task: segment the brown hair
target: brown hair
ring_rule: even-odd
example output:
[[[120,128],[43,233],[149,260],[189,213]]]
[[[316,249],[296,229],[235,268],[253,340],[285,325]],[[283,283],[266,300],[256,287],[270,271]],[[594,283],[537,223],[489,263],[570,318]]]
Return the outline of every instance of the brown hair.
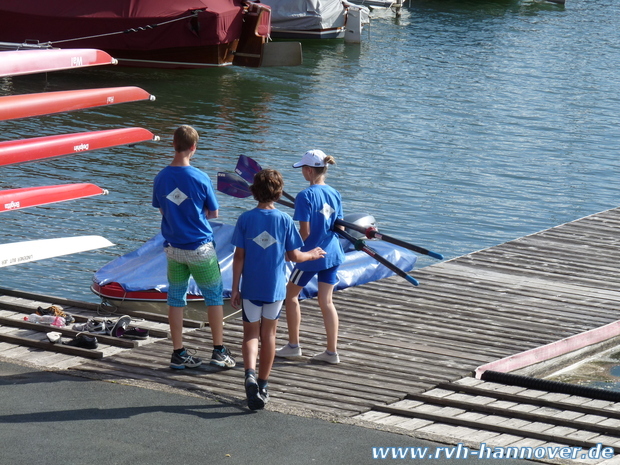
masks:
[[[191,149],[193,145],[198,143],[199,136],[196,130],[192,127],[188,125],[182,125],[174,132],[173,141],[173,147],[176,152],[182,152]]]
[[[269,169],[263,169],[254,175],[253,183],[251,189],[253,196],[257,201],[263,203],[274,202],[280,199],[282,195],[284,184],[283,178],[277,170]]]

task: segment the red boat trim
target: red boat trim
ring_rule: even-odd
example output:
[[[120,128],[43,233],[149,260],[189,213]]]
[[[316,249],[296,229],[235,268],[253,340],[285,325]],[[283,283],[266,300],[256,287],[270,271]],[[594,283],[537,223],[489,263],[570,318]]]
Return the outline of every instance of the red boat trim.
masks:
[[[117,64],[117,61],[104,51],[96,49],[46,49],[42,50],[30,50],[8,51],[0,52],[0,77],[13,76],[49,72],[53,71],[87,67],[102,65]]]
[[[116,282],[112,282],[102,286],[96,283],[92,283],[91,290],[97,295],[114,300],[142,301],[157,302],[167,302],[167,293],[156,290],[147,290],[126,292],[122,285]],[[202,296],[188,294],[186,297],[188,301],[202,301],[204,300]]]
[[[0,121],[37,116],[55,113],[71,111],[108,105],[145,100],[155,100],[155,97],[139,87],[129,86],[123,87],[89,89],[28,94],[6,96],[0,97]]]
[[[98,195],[107,194],[107,191],[93,184],[87,183],[80,183],[76,184],[71,184],[17,189],[0,191],[0,212],[7,211],[59,202]]]
[[[50,136],[12,141],[0,142],[0,166],[34,161],[70,155],[82,152],[160,139],[144,128],[122,128],[118,129]]]

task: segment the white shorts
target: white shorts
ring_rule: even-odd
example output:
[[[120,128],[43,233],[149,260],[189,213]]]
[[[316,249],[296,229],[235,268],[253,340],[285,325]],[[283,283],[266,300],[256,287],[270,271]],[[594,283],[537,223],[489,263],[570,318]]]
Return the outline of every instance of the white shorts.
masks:
[[[283,300],[278,301],[271,303],[266,303],[257,301],[253,301],[246,299],[242,299],[242,315],[243,321],[250,322],[250,323],[257,322],[264,318],[271,320],[279,320],[280,315],[283,304]]]

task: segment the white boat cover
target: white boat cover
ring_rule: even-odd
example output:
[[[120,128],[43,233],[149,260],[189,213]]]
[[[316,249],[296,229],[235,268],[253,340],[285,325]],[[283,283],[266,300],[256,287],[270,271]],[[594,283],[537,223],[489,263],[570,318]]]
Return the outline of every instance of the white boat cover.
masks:
[[[280,29],[303,30],[319,30],[345,26],[346,16],[346,7],[341,0],[265,0],[260,2],[271,7],[272,28]]]
[[[168,284],[166,273],[167,269],[163,235],[158,234],[138,249],[115,259],[98,270],[93,277],[93,281],[101,286],[114,282],[118,283],[128,292],[156,289],[162,292],[167,292]],[[339,283],[335,286],[337,290],[370,282],[394,275],[394,273],[363,252],[355,250],[352,245],[343,239],[342,243],[345,248],[345,262],[339,268],[338,273]],[[214,232],[214,238],[224,286],[224,297],[229,298],[231,293],[232,279],[232,264],[235,247],[230,243],[235,226],[215,222],[211,222]],[[416,254],[408,250],[386,242],[370,240],[366,242],[380,255],[406,272],[413,270],[417,258]],[[299,297],[303,299],[316,296],[318,287],[316,275],[304,289]],[[190,294],[201,295],[192,277],[190,281]],[[287,276],[292,271],[293,265],[287,261]]]

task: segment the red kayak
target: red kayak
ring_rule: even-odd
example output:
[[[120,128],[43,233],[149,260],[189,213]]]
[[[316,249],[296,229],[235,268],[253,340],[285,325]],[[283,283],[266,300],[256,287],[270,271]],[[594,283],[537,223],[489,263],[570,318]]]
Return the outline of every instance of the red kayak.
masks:
[[[107,194],[107,191],[93,184],[87,183],[80,183],[76,184],[72,184],[49,186],[16,189],[0,191],[0,212],[48,204],[99,195]]]
[[[154,140],[159,139],[146,129],[135,127],[98,131],[50,136],[12,141],[0,142],[0,166],[21,163],[29,162],[75,154],[87,151]]]
[[[146,100],[155,101],[155,97],[139,87],[128,86],[126,87],[104,88],[63,91],[6,96],[0,97],[0,120],[6,120],[30,117],[116,104]]]
[[[267,42],[270,32],[271,16],[270,7],[263,3],[241,0],[92,0],[85,1],[65,0],[0,0],[0,41],[20,44],[33,42],[59,48],[94,48],[104,50],[117,59],[120,65],[167,68],[195,68],[235,64],[247,66],[261,66],[262,46]]]
[[[77,68],[81,68],[102,65],[116,64],[118,62],[104,51],[93,49],[43,49],[39,50],[30,50],[6,51],[0,52],[0,77],[13,76],[40,73]]]

